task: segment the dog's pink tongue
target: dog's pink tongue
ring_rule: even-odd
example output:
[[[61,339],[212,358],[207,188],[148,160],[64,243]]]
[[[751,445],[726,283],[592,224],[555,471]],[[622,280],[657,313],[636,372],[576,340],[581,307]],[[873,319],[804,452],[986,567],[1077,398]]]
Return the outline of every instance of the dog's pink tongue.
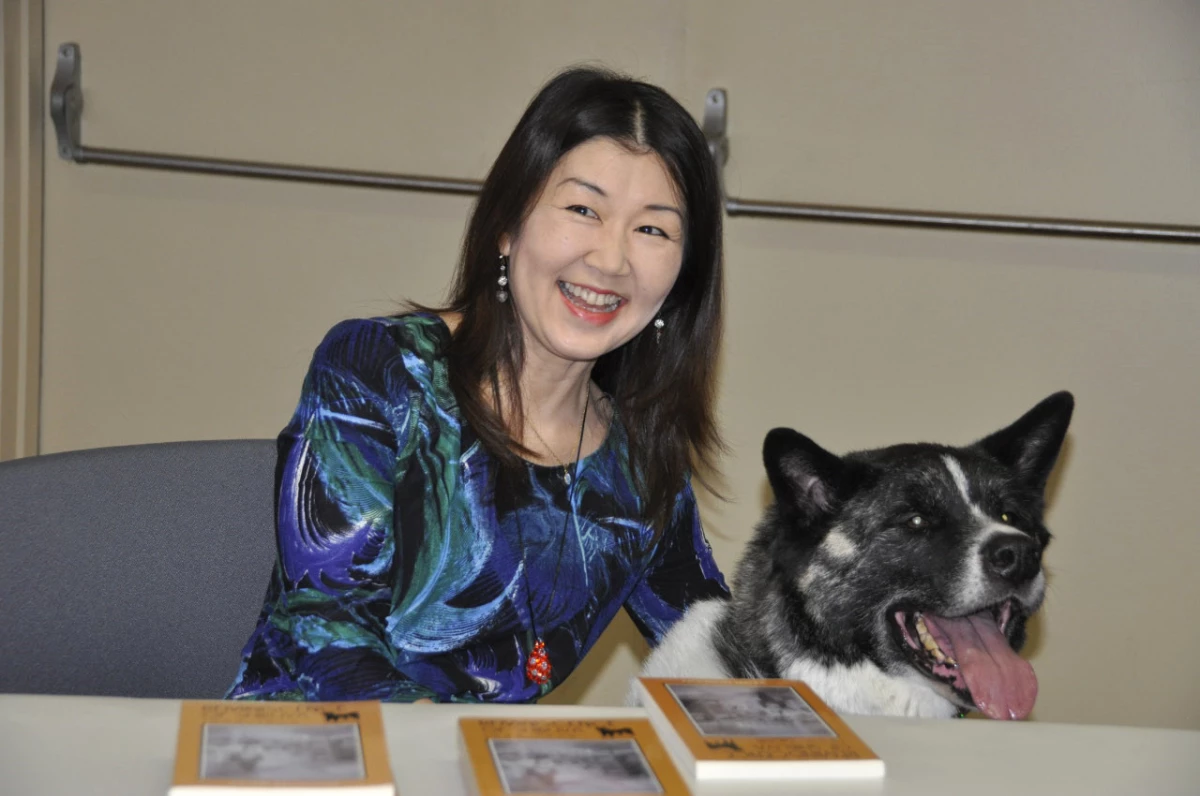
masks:
[[[953,647],[953,654],[978,709],[992,719],[1025,719],[1032,710],[1039,689],[1033,667],[1014,652],[989,610],[971,616],[951,619],[926,615],[926,623],[933,622],[949,639]]]

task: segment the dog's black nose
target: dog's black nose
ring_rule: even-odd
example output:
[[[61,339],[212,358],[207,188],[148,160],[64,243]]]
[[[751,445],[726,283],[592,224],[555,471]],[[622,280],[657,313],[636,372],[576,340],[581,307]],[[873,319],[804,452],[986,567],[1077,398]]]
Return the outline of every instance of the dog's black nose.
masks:
[[[1031,538],[1009,534],[998,534],[984,544],[981,552],[985,572],[1014,586],[1027,582],[1036,576],[1040,567],[1040,548]]]

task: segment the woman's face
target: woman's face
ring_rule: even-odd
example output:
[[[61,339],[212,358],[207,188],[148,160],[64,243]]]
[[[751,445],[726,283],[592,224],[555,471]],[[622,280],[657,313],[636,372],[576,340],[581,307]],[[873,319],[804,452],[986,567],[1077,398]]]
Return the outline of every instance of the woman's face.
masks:
[[[683,249],[683,208],[674,184],[657,153],[636,154],[608,138],[594,138],[572,149],[557,163],[517,237],[501,241],[501,253],[509,256],[509,284],[528,356],[550,361],[591,362],[629,341],[651,322],[671,289],[681,269]]]

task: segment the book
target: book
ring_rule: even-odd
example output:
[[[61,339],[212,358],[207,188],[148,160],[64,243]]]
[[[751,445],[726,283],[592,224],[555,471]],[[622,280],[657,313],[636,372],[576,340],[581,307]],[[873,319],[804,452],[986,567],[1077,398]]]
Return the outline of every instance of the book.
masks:
[[[803,682],[772,679],[734,679],[638,678],[636,687],[653,726],[684,777],[694,784],[714,780],[783,780],[879,778],[885,776],[885,763]]]
[[[392,796],[396,793],[387,754],[381,710],[379,702],[265,702],[202,700],[183,701],[181,708],[174,773],[168,796],[234,796],[256,794],[280,796]]]
[[[606,720],[586,719],[505,719],[463,718],[459,720],[459,739],[463,774],[469,791],[478,796],[499,796],[506,794],[656,794],[660,796],[688,796],[687,788],[648,721],[642,718]]]

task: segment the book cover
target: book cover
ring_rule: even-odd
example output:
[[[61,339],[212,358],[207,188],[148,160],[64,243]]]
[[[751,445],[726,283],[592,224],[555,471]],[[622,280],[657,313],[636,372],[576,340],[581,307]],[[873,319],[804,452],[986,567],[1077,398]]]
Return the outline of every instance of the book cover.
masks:
[[[682,773],[693,781],[755,779],[817,779],[876,778],[884,776],[885,764],[839,717],[802,682],[786,680],[639,678],[636,686],[653,725]]]
[[[182,702],[173,781],[168,796],[236,796],[240,794],[272,794],[276,796],[320,796],[333,793],[360,796],[394,796],[395,789],[387,754],[381,710],[378,702],[261,702],[206,700],[191,700]]]
[[[574,719],[500,719],[462,718],[459,722],[463,774],[470,790],[478,796],[500,796],[504,794],[654,794],[661,796],[687,796],[688,790],[647,720],[641,718],[608,720]]]

